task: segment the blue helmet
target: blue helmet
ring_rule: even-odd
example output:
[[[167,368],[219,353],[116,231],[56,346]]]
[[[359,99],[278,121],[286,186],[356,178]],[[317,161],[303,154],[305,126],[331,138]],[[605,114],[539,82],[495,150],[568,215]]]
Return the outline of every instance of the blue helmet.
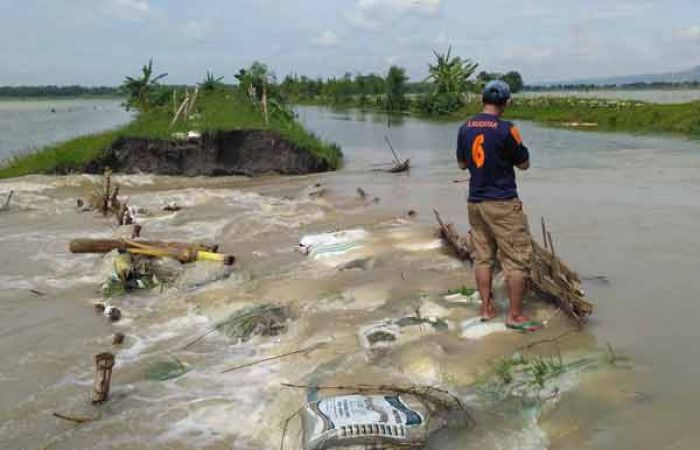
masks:
[[[482,102],[490,104],[504,104],[507,100],[511,98],[511,93],[509,85],[505,82],[501,80],[492,80],[486,84],[482,92]]]

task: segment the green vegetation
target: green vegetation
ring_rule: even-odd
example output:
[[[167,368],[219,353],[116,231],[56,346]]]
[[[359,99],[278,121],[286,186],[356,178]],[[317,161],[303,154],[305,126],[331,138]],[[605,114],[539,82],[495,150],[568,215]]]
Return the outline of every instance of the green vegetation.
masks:
[[[76,85],[64,86],[48,85],[46,86],[0,86],[0,98],[53,98],[102,97],[119,97],[123,93],[116,87],[103,86],[95,87],[88,87]]]
[[[459,294],[466,297],[469,297],[475,293],[477,291],[473,288],[469,288],[463,285],[460,288],[448,290],[447,294],[450,295],[455,294]]]
[[[215,91],[224,87],[223,81],[224,77],[215,77],[213,72],[207,71],[204,80],[198,84],[199,88],[206,92],[211,92]]]
[[[512,106],[507,111],[505,117],[509,119],[531,120],[554,126],[563,126],[579,129],[598,131],[614,131],[640,133],[670,133],[696,137],[700,135],[700,102],[681,104],[655,104],[635,101],[608,100],[575,98],[532,97],[534,98],[516,98]],[[448,118],[452,119],[463,118],[479,111],[481,107],[480,102],[471,102]]]
[[[477,77],[477,81],[482,85],[484,85],[488,82],[492,80],[500,79],[506,82],[510,86],[512,93],[517,93],[524,89],[524,83],[522,77],[519,73],[520,72],[512,71],[503,74],[495,72],[489,73],[490,72],[481,71]]]
[[[225,86],[211,74],[203,82],[213,81],[213,89],[202,89],[188,115],[184,114],[172,125],[177,105],[181,104],[186,96],[194,97],[193,93],[188,93],[184,90],[162,85],[157,82],[166,75],[153,76],[153,67],[151,62],[142,69],[141,77],[126,77],[123,88],[128,92],[127,106],[137,111],[135,120],[120,128],[105,132],[79,137],[66,142],[48,146],[36,152],[17,155],[6,161],[0,169],[0,179],[36,173],[52,173],[79,170],[89,161],[93,159],[119,137],[143,137],[169,139],[175,134],[195,130],[202,132],[212,132],[241,129],[268,130],[278,133],[292,143],[328,161],[332,168],[339,168],[343,155],[337,145],[324,142],[304,129],[287,107],[273,95],[266,102],[267,115],[263,112],[257,93],[252,99],[242,92],[252,87],[254,93],[256,85],[262,79],[253,77],[252,85],[243,85],[236,89]],[[261,98],[265,90],[264,83],[261,88]],[[262,65],[257,62],[254,68]]]
[[[429,93],[421,97],[418,103],[418,110],[422,113],[430,115],[442,115],[451,113],[457,110],[465,104],[467,100],[465,93],[477,91],[477,85],[469,79],[479,65],[469,59],[463,60],[459,57],[451,55],[451,47],[445,55],[434,52],[436,59],[435,64],[429,64],[429,76],[427,80],[431,83],[432,87]]]
[[[406,83],[408,79],[406,75],[405,69],[395,66],[391,66],[387,75],[386,82],[386,95],[385,110],[389,112],[401,112],[407,107],[408,103],[406,96]]]
[[[472,78],[479,64],[470,59],[453,55],[450,47],[446,53],[435,52],[435,63],[428,64],[429,75],[426,79],[418,82],[410,82],[406,76],[405,69],[392,65],[385,77],[375,74],[368,75],[347,73],[340,78],[314,79],[305,76],[289,75],[278,85],[271,87],[285,102],[300,104],[325,105],[343,107],[356,107],[394,113],[414,113],[430,116],[445,116],[457,111],[469,102],[482,88],[484,83],[490,79],[501,78],[513,84],[516,91],[522,87],[523,81],[519,73],[514,71],[503,74],[482,72],[479,78]]]
[[[153,62],[151,58],[148,64],[143,66],[141,76],[133,77],[127,75],[122,86],[127,95],[127,100],[125,105],[127,109],[136,109],[140,111],[148,111],[155,107],[163,104],[169,97],[170,92],[168,88],[159,84],[160,80],[168,76],[166,72],[153,77]]]

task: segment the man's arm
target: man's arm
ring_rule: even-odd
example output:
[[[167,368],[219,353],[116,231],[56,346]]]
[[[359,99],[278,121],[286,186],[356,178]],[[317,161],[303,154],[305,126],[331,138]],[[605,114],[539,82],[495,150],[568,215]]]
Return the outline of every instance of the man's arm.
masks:
[[[521,170],[528,170],[530,166],[529,152],[523,143],[521,136],[517,127],[512,125],[510,129],[509,134],[506,139],[506,146],[510,159],[514,166]]]
[[[457,144],[457,149],[456,153],[458,165],[461,170],[465,170],[468,169],[468,160],[465,151],[465,138],[461,128],[458,135]]]

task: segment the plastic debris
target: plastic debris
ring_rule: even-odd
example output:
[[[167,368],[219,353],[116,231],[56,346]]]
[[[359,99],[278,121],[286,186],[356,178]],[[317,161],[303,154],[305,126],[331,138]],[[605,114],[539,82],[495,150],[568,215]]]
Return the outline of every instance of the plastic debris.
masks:
[[[467,339],[480,339],[494,333],[503,332],[508,330],[505,323],[495,321],[483,322],[479,316],[465,321],[460,324],[461,332],[461,337]]]
[[[334,448],[363,448],[384,449],[393,445],[418,446],[424,444],[428,434],[427,421],[428,409],[415,398],[397,395],[344,395],[331,397],[307,404],[303,414],[303,421],[305,442],[303,449],[308,450],[316,450]]]
[[[449,322],[438,317],[420,316],[408,316],[397,319],[388,319],[384,321],[374,323],[361,327],[358,332],[358,336],[361,344],[365,349],[371,352],[382,352],[396,345],[412,341],[428,334],[449,330]]]
[[[301,240],[299,246],[302,252],[314,259],[318,259],[330,256],[346,253],[354,249],[362,248],[363,244],[362,241],[367,239],[369,234],[365,229],[353,229],[338,232],[304,236]]]

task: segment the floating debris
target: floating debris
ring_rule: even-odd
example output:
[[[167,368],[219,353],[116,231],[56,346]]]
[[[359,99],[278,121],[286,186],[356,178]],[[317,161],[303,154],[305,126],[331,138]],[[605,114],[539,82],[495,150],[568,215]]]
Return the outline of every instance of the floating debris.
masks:
[[[275,336],[285,333],[288,328],[288,321],[291,317],[291,310],[287,307],[270,304],[246,306],[245,307],[231,314],[227,319],[220,322],[214,327],[196,338],[185,345],[185,349],[192,346],[207,336],[217,331],[221,332],[230,338],[236,338],[242,342],[246,342],[255,336],[262,336],[266,337]]]
[[[16,191],[12,190],[8,193],[4,203],[0,207],[0,212],[4,212],[9,211],[10,207],[10,203]]]
[[[181,210],[182,208],[174,202],[170,202],[172,203],[169,203],[162,208],[163,211],[172,212],[176,212]]]
[[[285,333],[288,328],[288,320],[290,317],[290,311],[288,307],[269,304],[264,305],[256,305],[243,308],[233,313],[225,320],[216,325],[216,329],[231,338],[236,338],[244,342],[249,340],[254,336],[265,336],[263,337],[275,336]]]
[[[113,335],[112,344],[114,346],[118,346],[124,343],[125,337],[124,333],[118,332]]]
[[[579,276],[556,256],[551,234],[547,231],[543,217],[542,222],[542,228],[544,247],[540,246],[536,241],[532,241],[534,257],[531,271],[532,289],[537,296],[556,305],[580,326],[584,325],[592,313],[594,306],[586,298]],[[434,210],[435,217],[439,225],[439,234],[455,252],[460,259],[472,262],[470,235],[465,239],[460,236],[452,224],[445,224],[436,210]]]
[[[301,428],[299,436],[303,450],[315,450],[337,448],[360,449],[388,449],[410,447],[423,448],[429,437],[446,428],[470,428],[474,423],[470,414],[459,399],[445,390],[429,386],[413,386],[407,387],[387,385],[331,386],[310,386],[283,384],[283,386],[316,392],[327,391],[336,391],[338,395],[328,396],[311,402],[287,419],[282,434],[280,449],[284,449],[289,422],[297,415],[301,415]]]

